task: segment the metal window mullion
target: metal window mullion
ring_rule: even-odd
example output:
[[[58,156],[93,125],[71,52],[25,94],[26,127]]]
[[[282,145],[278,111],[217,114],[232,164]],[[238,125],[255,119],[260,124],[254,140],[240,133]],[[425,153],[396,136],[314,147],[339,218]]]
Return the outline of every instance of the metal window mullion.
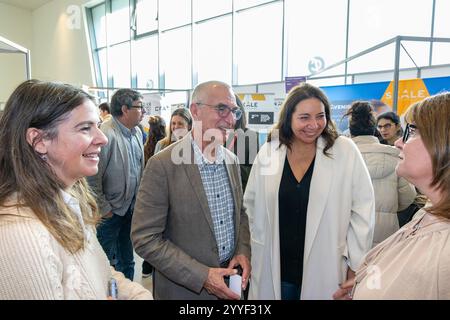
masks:
[[[285,32],[286,28],[285,9],[285,0],[283,0],[282,9],[282,39],[281,50],[282,48],[281,57],[281,79],[279,80],[283,81],[286,73],[285,72],[286,68],[285,67],[285,52],[286,54],[285,45]]]
[[[90,8],[86,10],[86,16],[88,24],[88,29],[91,47],[91,55],[93,59],[95,75],[96,75],[96,84],[99,85],[103,85],[103,80],[101,76],[101,68],[100,61],[98,55],[98,50],[94,24],[92,12],[93,8]],[[99,80],[100,78],[100,82],[99,84]]]
[[[160,42],[161,37],[160,22],[160,1],[162,0],[157,0],[157,22],[158,36],[157,40],[158,46],[158,83],[159,81],[158,87],[162,89],[163,91],[165,88],[165,70],[161,71],[161,62],[160,58],[161,54],[161,40]],[[165,91],[161,92],[164,93],[164,92]]]
[[[107,76],[106,83],[106,87],[112,87],[114,83],[113,82],[113,78],[111,74],[110,76],[109,59],[109,46],[110,48],[108,32],[109,28],[109,16],[111,15],[112,11],[112,0],[106,0],[105,3],[105,15],[106,33],[105,37],[106,45],[106,72]],[[109,91],[107,91],[107,97],[109,101]]]
[[[401,40],[402,38],[398,36],[397,38],[396,36],[395,47],[394,70],[393,91],[393,105],[392,107],[394,112],[397,112],[398,96],[399,73],[400,57],[400,50]]]
[[[350,1],[352,0],[347,0],[347,16],[346,27],[346,31],[345,58],[346,60],[348,57],[349,39],[349,35],[350,17]],[[344,84],[347,84],[348,63],[348,62],[349,61],[346,61],[344,67],[345,71],[343,72],[345,73]]]
[[[190,0],[191,4],[191,30],[190,34],[191,38],[190,40],[191,44],[191,67],[191,83],[190,87],[193,88],[197,84],[198,80],[198,74],[196,69],[194,74],[194,33],[193,14],[193,2],[194,1]]]
[[[235,56],[236,54],[234,49],[235,47],[235,18],[234,1],[236,0],[232,0],[232,22],[231,20],[232,27],[231,25],[232,31],[231,29],[232,36],[231,49],[232,53],[231,57],[232,61],[231,62],[232,74],[231,85],[234,86],[238,85],[238,67],[235,63]]]
[[[136,17],[136,1],[138,0],[129,0],[129,6],[128,4],[129,10],[129,54],[130,60],[129,58],[130,78],[130,84],[131,88],[136,88],[138,87],[137,82],[137,72],[135,77],[134,75],[133,64],[132,65],[133,58],[132,53],[133,55],[133,51],[132,49],[134,41],[136,35],[137,25],[132,25],[133,21]]]
[[[432,13],[431,30],[431,38],[435,37],[434,36],[434,30],[435,18],[436,0],[433,0],[432,7]],[[433,65],[432,64],[433,45],[433,41],[430,41],[429,59],[429,66]]]

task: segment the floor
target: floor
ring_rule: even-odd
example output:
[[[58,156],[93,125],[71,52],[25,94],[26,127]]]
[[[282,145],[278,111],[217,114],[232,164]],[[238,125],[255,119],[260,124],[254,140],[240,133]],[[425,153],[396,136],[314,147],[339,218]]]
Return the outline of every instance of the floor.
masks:
[[[134,281],[142,284],[144,287],[152,292],[152,285],[153,287],[152,281],[152,277],[142,278],[142,265],[143,259],[140,257],[135,253],[134,255],[135,261],[135,268]]]

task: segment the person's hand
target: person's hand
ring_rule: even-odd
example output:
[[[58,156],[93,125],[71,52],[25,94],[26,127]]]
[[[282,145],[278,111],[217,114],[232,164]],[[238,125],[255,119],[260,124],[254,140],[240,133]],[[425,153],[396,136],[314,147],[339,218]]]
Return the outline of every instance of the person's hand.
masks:
[[[352,294],[352,290],[355,284],[355,278],[353,278],[349,280],[338,286],[340,287],[332,296],[334,300],[351,300],[353,299]]]
[[[108,219],[114,216],[113,215],[112,211],[111,210],[110,212],[109,212],[101,217],[104,219]]]
[[[228,266],[228,268],[234,268],[240,265],[243,271],[242,276],[242,290],[245,290],[248,284],[248,282],[251,272],[251,265],[248,259],[245,255],[241,254],[232,258]]]
[[[240,296],[235,293],[227,287],[224,281],[224,276],[227,276],[237,274],[237,270],[228,268],[227,269],[223,268],[210,268],[208,272],[208,277],[205,282],[204,287],[209,293],[214,295],[222,299],[226,299],[239,300]]]

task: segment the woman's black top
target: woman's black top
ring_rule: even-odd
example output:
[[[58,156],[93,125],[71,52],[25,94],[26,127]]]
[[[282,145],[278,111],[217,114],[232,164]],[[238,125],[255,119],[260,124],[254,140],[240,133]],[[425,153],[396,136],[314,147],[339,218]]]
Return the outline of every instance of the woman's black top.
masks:
[[[284,281],[296,284],[301,288],[302,280],[305,233],[307,217],[307,210],[309,198],[310,185],[314,167],[315,157],[300,182],[297,181],[292,171],[286,155],[279,191],[279,221],[281,272],[281,281]]]

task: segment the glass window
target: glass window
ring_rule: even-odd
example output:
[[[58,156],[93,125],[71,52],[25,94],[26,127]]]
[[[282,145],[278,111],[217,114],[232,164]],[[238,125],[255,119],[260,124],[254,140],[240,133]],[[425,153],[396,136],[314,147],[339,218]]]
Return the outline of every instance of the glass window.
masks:
[[[443,37],[450,38],[450,0],[436,0],[435,15],[434,33],[434,37]],[[433,43],[433,51],[432,62],[434,65],[439,64],[450,64],[450,43]]]
[[[108,51],[108,66],[109,76],[112,80],[111,87],[124,87],[128,88],[131,87],[130,58],[130,44],[131,43],[127,42],[122,44],[111,46]]]
[[[167,104],[172,105],[182,104],[186,105],[188,103],[189,97],[189,91],[182,91],[178,92],[169,92],[165,93],[164,98],[164,100]],[[187,106],[188,108],[190,107],[188,106]]]
[[[432,0],[399,0],[395,1],[387,0],[367,0],[365,1],[351,1],[350,14],[349,47],[349,56],[353,55],[398,35],[411,36],[430,36],[431,26],[432,4]],[[370,57],[369,55],[359,59],[357,63],[353,63],[352,72],[361,72],[392,69],[393,67],[394,56],[389,57],[383,54],[388,50],[379,49],[378,56],[380,60],[373,60],[375,56]],[[406,59],[401,59],[401,67],[406,63],[408,63]],[[424,59],[428,59],[428,54],[426,54]],[[392,55],[394,51],[390,51]],[[358,64],[358,68],[354,67]]]
[[[400,48],[400,68],[415,68],[417,64],[417,66],[427,66],[429,63],[429,57],[430,43],[428,42],[406,41],[402,41],[401,43],[403,47]]]
[[[191,0],[166,0],[162,1],[159,1],[159,22],[160,30],[164,30],[172,28],[179,26],[185,25],[191,22]]]
[[[129,7],[129,0],[112,0],[112,13],[108,17],[108,43],[113,44],[125,41],[130,39],[130,23],[129,16],[130,18]]]
[[[393,70],[395,66],[395,43],[393,43],[369,53],[349,62],[348,65],[348,73],[359,73],[380,71],[387,70]],[[415,68],[416,63],[419,67],[428,65],[429,49],[429,42],[418,42],[402,41],[401,43],[404,48],[400,47],[400,68]],[[405,52],[409,52],[409,55]],[[414,62],[410,59],[414,59]]]
[[[436,0],[435,14],[434,29],[434,37],[445,37],[450,38],[450,0]]]
[[[384,47],[378,49],[348,62],[348,73],[360,73],[377,71],[384,70],[391,70],[394,68],[395,48],[395,42]]]
[[[198,83],[210,80],[219,80],[231,84],[232,77],[231,73],[232,67],[232,40],[231,15],[211,20],[196,25],[194,36],[195,45],[194,46],[194,66],[197,73]]]
[[[105,47],[106,45],[106,27],[105,8],[105,4],[102,4],[92,8],[92,17],[96,43],[96,47]]]
[[[101,49],[97,51],[99,62],[99,64],[96,64],[96,66],[97,86],[107,86],[108,82],[107,58],[106,49]],[[100,78],[102,79],[98,79],[98,76],[102,77]]]
[[[148,88],[150,89],[159,87],[158,62],[158,45],[157,36],[155,35],[133,42],[132,53],[132,60],[133,74],[137,79],[137,88]]]
[[[250,7],[261,4],[266,3],[271,1],[273,0],[234,0],[234,9],[237,10],[238,10]]]
[[[432,0],[368,0],[364,1],[351,1],[350,4],[349,56],[353,55],[389,39],[399,35],[408,36],[420,36],[429,37],[431,29]]]
[[[268,5],[240,12],[236,14],[235,33],[235,53],[237,68],[237,80],[239,85],[245,84],[276,81],[281,81],[281,76],[282,30],[283,30],[282,21],[282,2],[277,2]]]
[[[285,0],[286,24],[285,46],[287,54],[287,76],[307,75],[316,72],[321,69],[345,59],[346,24],[347,8],[347,0],[318,0],[314,1],[304,0]],[[330,70],[331,74],[344,74],[344,67],[343,65]],[[320,15],[316,14],[320,11]]]
[[[450,43],[434,43],[433,46],[432,63],[433,65],[446,64],[450,64]]]
[[[228,0],[213,0],[215,1],[207,0],[193,0],[193,17],[194,21],[196,21],[219,15],[233,11],[232,10],[232,1]]]
[[[136,7],[136,20],[137,34],[140,34],[157,30],[158,28],[158,23],[157,19],[158,13],[157,4],[157,0],[138,0]]]
[[[191,27],[188,26],[161,33],[161,52],[160,50],[161,67],[165,76],[165,88],[176,89],[186,89],[191,88],[192,83],[191,80]]]

